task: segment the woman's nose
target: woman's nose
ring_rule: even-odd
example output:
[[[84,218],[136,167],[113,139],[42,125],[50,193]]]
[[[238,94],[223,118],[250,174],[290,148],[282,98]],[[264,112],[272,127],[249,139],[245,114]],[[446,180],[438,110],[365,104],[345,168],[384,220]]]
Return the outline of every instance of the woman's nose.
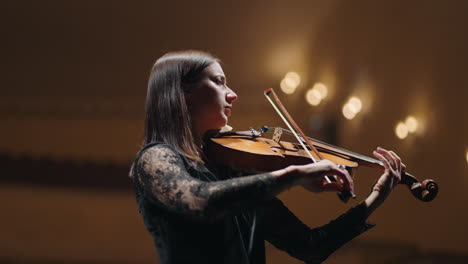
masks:
[[[233,102],[237,100],[238,97],[236,93],[230,89],[229,90],[226,96],[226,101],[227,99],[228,103],[232,104]]]

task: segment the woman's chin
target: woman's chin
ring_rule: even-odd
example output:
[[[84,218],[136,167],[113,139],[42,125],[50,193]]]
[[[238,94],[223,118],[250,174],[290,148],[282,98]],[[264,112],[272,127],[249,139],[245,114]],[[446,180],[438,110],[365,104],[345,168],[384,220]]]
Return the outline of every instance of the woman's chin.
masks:
[[[222,118],[222,122],[220,119],[220,127],[222,127],[226,125],[227,125],[229,118],[229,116],[223,113]]]

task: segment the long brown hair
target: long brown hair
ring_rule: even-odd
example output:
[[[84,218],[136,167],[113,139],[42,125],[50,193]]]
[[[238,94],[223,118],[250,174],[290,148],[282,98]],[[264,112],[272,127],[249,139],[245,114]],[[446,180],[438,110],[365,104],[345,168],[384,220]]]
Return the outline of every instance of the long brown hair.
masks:
[[[153,67],[149,78],[146,103],[146,113],[143,145],[159,141],[164,142],[172,146],[181,154],[194,161],[201,162],[201,158],[192,131],[190,114],[185,100],[184,91],[184,87],[198,82],[204,69],[214,62],[219,62],[219,60],[208,53],[199,51],[191,50],[187,51],[171,52],[166,54],[157,60]]]

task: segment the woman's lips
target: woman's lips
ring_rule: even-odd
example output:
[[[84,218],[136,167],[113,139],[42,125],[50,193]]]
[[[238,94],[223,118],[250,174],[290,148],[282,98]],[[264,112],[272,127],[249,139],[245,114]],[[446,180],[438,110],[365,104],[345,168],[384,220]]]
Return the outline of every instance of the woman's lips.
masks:
[[[226,106],[225,108],[225,112],[228,116],[229,115],[232,113],[232,107],[228,106]]]

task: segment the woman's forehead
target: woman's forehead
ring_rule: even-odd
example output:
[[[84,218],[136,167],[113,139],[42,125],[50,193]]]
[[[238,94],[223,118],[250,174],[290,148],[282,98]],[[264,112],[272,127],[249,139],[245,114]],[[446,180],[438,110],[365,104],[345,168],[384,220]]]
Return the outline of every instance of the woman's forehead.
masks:
[[[220,75],[224,76],[225,75],[221,66],[218,62],[214,62],[205,69],[205,72],[210,75]]]

